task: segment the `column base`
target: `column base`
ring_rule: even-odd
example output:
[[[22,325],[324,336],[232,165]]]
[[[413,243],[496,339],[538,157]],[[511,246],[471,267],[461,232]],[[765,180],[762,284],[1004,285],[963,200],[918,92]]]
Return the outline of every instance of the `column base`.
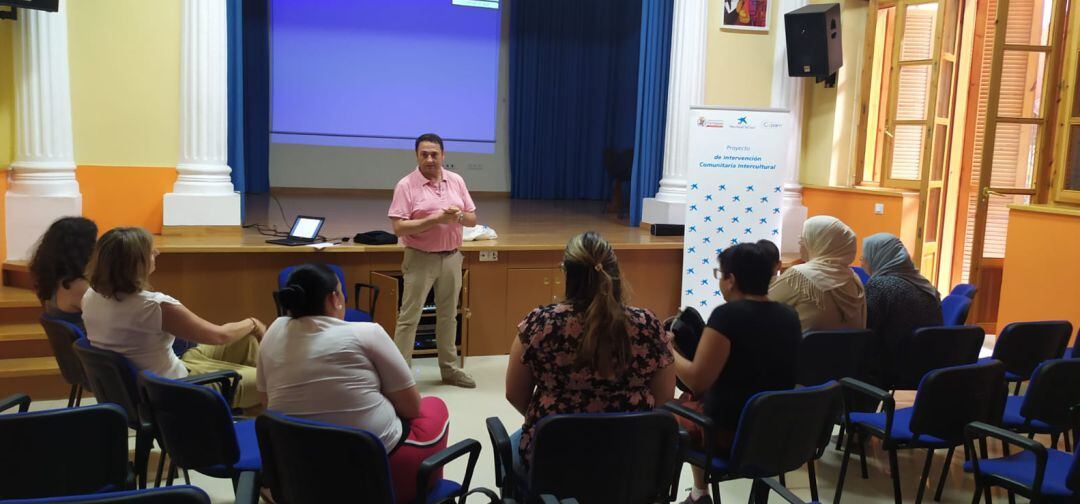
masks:
[[[806,206],[799,205],[797,206],[786,207],[781,209],[780,247],[781,255],[800,254],[800,240],[802,233],[804,224],[808,217],[808,210]]]
[[[241,198],[238,193],[226,194],[209,194],[166,193],[164,197],[163,226],[238,226],[242,225],[241,216]]]
[[[686,207],[685,202],[675,203],[662,201],[655,198],[644,198],[643,203],[642,222],[650,224],[674,224],[683,225],[685,222],[685,215]]]
[[[80,194],[61,196],[34,196],[9,192],[5,194],[6,260],[29,260],[39,239],[54,221],[64,216],[80,216],[82,212],[82,198]]]

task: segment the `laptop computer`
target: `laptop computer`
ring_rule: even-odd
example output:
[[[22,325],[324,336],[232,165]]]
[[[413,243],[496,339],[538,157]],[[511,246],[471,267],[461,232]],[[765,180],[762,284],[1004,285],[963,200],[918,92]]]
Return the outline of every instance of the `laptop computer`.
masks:
[[[299,215],[301,216],[297,216],[287,238],[266,240],[267,243],[289,246],[296,246],[309,245],[315,242],[319,235],[319,232],[326,218]]]

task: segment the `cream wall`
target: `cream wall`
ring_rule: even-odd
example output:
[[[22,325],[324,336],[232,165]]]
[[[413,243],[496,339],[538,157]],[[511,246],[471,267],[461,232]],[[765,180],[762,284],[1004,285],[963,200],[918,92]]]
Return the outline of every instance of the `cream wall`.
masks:
[[[776,0],[772,0],[770,16],[770,29],[767,33],[721,29],[724,0],[709,0],[706,57],[705,104],[719,106],[770,107],[773,72],[773,56],[777,36],[783,36],[778,27],[779,14]]]
[[[158,167],[174,167],[178,158],[179,129],[180,0],[82,0],[67,2],[74,148],[77,165]],[[0,119],[3,112],[0,97]]]
[[[804,84],[804,124],[802,144],[803,150],[800,161],[801,183],[809,185],[847,185],[851,183],[850,173],[854,168],[856,133],[855,129],[858,122],[858,95],[865,39],[867,4],[866,0],[840,0],[843,53],[843,65],[840,70],[836,88],[827,88],[809,78]],[[829,3],[825,0],[811,0],[811,3]]]
[[[12,160],[14,153],[14,117],[15,113],[14,94],[14,80],[12,63],[12,31],[13,21],[0,21],[0,170],[6,169]]]

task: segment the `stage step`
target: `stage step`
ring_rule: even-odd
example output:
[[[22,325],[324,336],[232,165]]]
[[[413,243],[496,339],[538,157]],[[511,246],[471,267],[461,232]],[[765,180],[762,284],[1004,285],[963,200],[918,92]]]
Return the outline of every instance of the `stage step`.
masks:
[[[0,287],[0,396],[16,393],[26,393],[37,399],[62,399],[67,397],[70,387],[62,378],[44,332],[38,321],[42,311],[40,303],[30,289],[5,285]],[[4,280],[6,284],[12,277],[10,262],[4,264]]]
[[[33,281],[30,275],[27,263],[26,261],[5,261],[3,265],[3,286],[17,287],[29,290],[33,290]]]
[[[0,325],[0,355],[4,358],[45,357],[52,357],[52,352],[48,340],[41,325],[36,323],[26,323],[4,324]]]

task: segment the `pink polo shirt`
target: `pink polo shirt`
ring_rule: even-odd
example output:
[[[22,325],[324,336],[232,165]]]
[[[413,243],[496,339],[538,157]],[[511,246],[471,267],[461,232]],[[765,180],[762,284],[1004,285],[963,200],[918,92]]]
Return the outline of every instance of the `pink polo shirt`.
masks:
[[[443,211],[450,206],[456,206],[466,212],[475,212],[476,208],[463,179],[455,173],[442,168],[442,181],[437,184],[430,182],[417,168],[400,180],[395,187],[393,198],[388,214],[389,218],[409,220],[423,218]],[[462,225],[456,222],[448,224],[439,224],[423,232],[399,238],[405,246],[427,252],[443,252],[459,248],[462,243]]]

